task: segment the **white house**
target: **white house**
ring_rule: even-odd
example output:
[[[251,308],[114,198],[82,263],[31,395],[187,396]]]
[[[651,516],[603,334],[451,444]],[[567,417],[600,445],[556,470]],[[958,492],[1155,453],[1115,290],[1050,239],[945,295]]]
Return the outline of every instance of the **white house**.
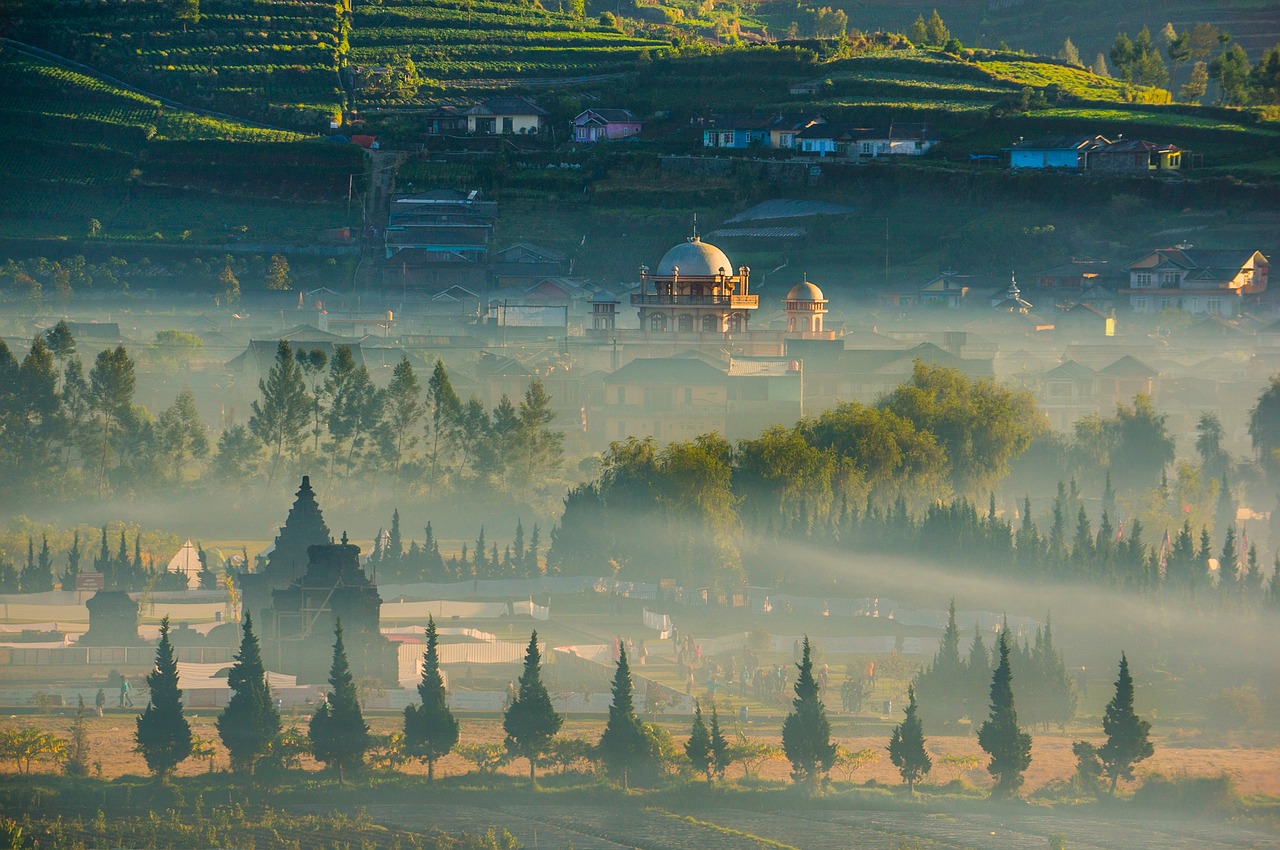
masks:
[[[1136,312],[1155,313],[1167,309],[1180,309],[1193,314],[1236,316],[1242,311],[1243,298],[1266,291],[1270,263],[1261,252],[1254,250],[1201,250],[1186,246],[1157,249],[1126,265],[1130,285],[1119,293],[1129,296],[1130,305]]]
[[[499,97],[487,100],[466,110],[467,132],[480,135],[491,134],[511,135],[516,134],[537,134],[541,129],[544,120],[550,113],[528,100],[517,97]]]

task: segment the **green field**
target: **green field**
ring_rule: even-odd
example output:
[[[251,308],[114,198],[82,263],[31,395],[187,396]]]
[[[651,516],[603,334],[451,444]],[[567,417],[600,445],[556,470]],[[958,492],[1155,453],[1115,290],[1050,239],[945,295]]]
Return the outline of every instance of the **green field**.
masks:
[[[350,174],[361,175],[364,167],[358,148],[323,144],[296,133],[265,129],[167,108],[152,99],[52,63],[6,49],[0,50],[0,71],[6,80],[6,97],[0,109],[0,166],[12,196],[0,214],[6,237],[86,238],[93,229],[99,238],[208,241],[235,239],[308,239],[318,230],[347,223],[346,194]]]

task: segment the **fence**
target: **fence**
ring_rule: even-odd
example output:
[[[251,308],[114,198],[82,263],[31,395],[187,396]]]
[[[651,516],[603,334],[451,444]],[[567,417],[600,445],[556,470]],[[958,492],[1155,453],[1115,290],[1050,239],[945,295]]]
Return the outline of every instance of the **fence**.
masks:
[[[150,646],[126,647],[80,647],[38,648],[11,646],[0,647],[0,665],[27,666],[109,665],[150,667],[154,665],[155,648]],[[234,647],[176,647],[178,658],[194,663],[230,663],[236,650]]]

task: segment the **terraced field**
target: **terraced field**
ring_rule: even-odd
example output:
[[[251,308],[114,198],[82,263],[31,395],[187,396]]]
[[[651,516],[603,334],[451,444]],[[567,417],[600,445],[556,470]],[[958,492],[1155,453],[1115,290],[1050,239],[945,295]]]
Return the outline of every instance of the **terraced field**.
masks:
[[[46,8],[22,4],[13,29],[16,37],[116,75],[130,83],[188,105],[289,126],[312,127],[340,111],[342,99],[337,70],[345,19],[341,5],[300,0],[205,0],[199,4],[199,18],[194,22],[177,20],[173,4],[162,0],[105,0],[101,2],[71,1],[57,4],[54,15]]]
[[[77,71],[3,47],[0,51],[0,73],[6,81],[6,94],[0,105],[0,170],[12,195],[0,213],[5,236],[55,236],[84,239],[95,227],[100,237],[207,239],[300,236],[345,222],[345,198],[349,176],[364,170],[359,150],[318,143],[295,133],[260,128],[165,107],[159,101]]]

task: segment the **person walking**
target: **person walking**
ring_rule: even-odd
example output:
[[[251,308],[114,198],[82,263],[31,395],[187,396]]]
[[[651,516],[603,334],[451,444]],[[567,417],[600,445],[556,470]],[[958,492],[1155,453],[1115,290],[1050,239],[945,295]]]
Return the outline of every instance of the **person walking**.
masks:
[[[120,707],[134,707],[130,696],[131,686],[127,678],[122,675],[120,690]]]

